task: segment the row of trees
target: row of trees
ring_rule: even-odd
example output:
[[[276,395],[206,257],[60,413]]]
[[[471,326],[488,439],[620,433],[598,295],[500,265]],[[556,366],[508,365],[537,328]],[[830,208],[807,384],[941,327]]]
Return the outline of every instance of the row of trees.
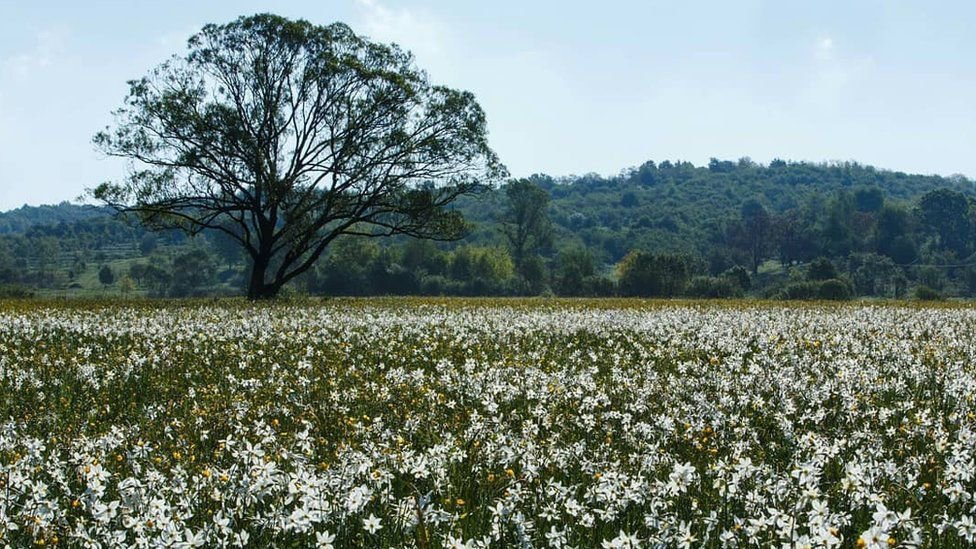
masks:
[[[838,192],[829,202],[813,197],[800,206],[781,213],[771,213],[756,199],[747,200],[742,206],[739,219],[729,225],[726,235],[726,244],[746,255],[754,274],[763,260],[776,258],[784,265],[807,261],[817,256],[844,257],[852,253],[878,253],[903,266],[916,262],[922,255],[937,263],[955,263],[965,260],[976,250],[976,207],[972,198],[947,189],[934,190],[922,195],[914,206],[896,202],[886,202],[883,191],[875,186],[848,192]]]
[[[813,193],[794,208],[778,212],[758,197],[743,201],[737,216],[719,224],[703,254],[691,251],[631,250],[614,264],[601,260],[601,250],[586,245],[583,239],[552,222],[551,194],[533,180],[515,180],[501,187],[494,222],[481,224],[481,239],[452,244],[420,239],[377,240],[361,237],[340,237],[310,271],[295,279],[296,291],[334,295],[411,294],[442,295],[618,295],[723,297],[741,295],[800,298],[830,295],[905,296],[910,288],[923,287],[938,293],[963,296],[976,294],[976,259],[971,257],[976,239],[976,206],[965,194],[946,189],[931,190],[912,202],[890,199],[878,186],[841,190],[828,197]],[[105,288],[174,296],[237,293],[246,287],[247,258],[220,232],[210,232],[197,239],[181,240],[178,233],[158,235],[144,232],[106,231],[123,237],[104,248],[71,248],[91,241],[91,220],[79,221],[78,237],[70,224],[34,227],[28,234],[0,238],[0,284],[18,283],[38,287],[63,287],[77,284],[84,272],[121,261],[123,265],[111,267],[116,280],[100,280]],[[827,263],[834,270],[829,278],[821,275]]]
[[[446,252],[427,242],[406,243],[398,257],[395,246],[373,256],[384,257],[382,272],[399,274],[399,282],[384,288],[394,293],[455,294],[526,294],[660,296],[727,297],[750,294],[776,298],[839,299],[854,296],[904,297],[911,286],[930,297],[946,292],[958,295],[976,294],[976,258],[970,258],[976,238],[976,202],[961,193],[946,189],[930,190],[913,203],[888,199],[880,188],[871,186],[839,191],[827,200],[814,194],[797,207],[780,213],[771,212],[757,198],[744,201],[738,218],[727,221],[706,257],[691,253],[675,253],[632,250],[610,269],[595,260],[593,251],[580,244],[553,246],[558,234],[548,216],[548,193],[530,180],[519,180],[505,186],[506,206],[496,228],[505,247],[480,248],[491,251],[489,264],[506,266],[468,271],[468,257],[476,248],[465,246]],[[321,268],[325,282],[309,287],[314,292],[342,292],[342,280],[350,279],[349,265],[356,264],[346,252],[332,256]],[[357,283],[353,287],[384,293],[383,283]]]

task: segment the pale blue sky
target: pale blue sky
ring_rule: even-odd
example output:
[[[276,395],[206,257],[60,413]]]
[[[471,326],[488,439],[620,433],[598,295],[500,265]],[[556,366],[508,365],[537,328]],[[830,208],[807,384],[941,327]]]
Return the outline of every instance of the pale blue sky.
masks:
[[[339,20],[373,39],[396,42],[410,49],[435,82],[473,91],[488,114],[491,143],[514,175],[614,173],[647,160],[684,159],[701,165],[711,156],[727,159],[853,160],[908,172],[976,175],[976,32],[976,2],[865,1],[633,1],[503,0],[481,1],[438,0],[132,1],[0,1],[0,209],[76,198],[87,187],[124,175],[122,164],[99,156],[91,146],[91,136],[110,121],[110,112],[122,104],[128,79],[139,77],[171,54],[182,51],[187,37],[206,23],[224,23],[244,14],[270,12],[323,24]]]

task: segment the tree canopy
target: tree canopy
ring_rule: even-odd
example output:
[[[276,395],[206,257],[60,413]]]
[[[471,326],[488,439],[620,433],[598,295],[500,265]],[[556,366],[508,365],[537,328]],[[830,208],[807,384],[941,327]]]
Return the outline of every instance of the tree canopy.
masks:
[[[220,231],[239,244],[250,258],[249,298],[273,297],[285,283],[310,269],[329,244],[342,234],[377,236],[402,234],[423,238],[451,240],[463,236],[467,226],[459,213],[446,207],[459,196],[476,192],[505,175],[505,169],[488,145],[485,115],[471,93],[431,84],[408,52],[364,39],[340,22],[325,27],[266,14],[240,18],[226,25],[208,25],[188,41],[188,53],[172,58],[131,84],[124,106],[115,113],[115,125],[96,135],[95,144],[108,155],[130,159],[131,171],[122,182],[101,184],[92,195],[123,212],[134,212],[151,227],[183,229],[188,232]]]
[[[507,200],[507,207],[501,220],[500,229],[506,240],[516,269],[521,277],[531,285],[533,271],[532,266],[537,264],[535,253],[550,245],[552,238],[552,224],[547,212],[550,198],[546,191],[526,178],[508,182],[504,189]]]

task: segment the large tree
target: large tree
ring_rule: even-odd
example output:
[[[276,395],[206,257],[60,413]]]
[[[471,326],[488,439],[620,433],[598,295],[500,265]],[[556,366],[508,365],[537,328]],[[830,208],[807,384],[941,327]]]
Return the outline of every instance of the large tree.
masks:
[[[122,182],[101,184],[92,194],[123,212],[134,212],[151,227],[220,231],[240,244],[252,261],[248,297],[273,297],[285,283],[309,269],[333,240],[344,234],[374,236],[401,234],[433,239],[457,239],[465,233],[466,223],[448,204],[463,194],[476,192],[506,173],[488,145],[484,113],[470,93],[431,84],[407,51],[365,40],[341,23],[321,26],[271,15],[255,15],[223,25],[209,25],[189,40],[187,54],[172,58],[132,83],[123,107],[115,113],[116,123],[94,137],[96,145],[107,154],[131,160],[129,174]]]
[[[946,188],[940,188],[926,193],[918,200],[917,214],[923,226],[933,232],[937,237],[939,249],[954,252],[959,259],[965,256],[970,252],[973,228],[969,208],[969,202],[965,195]]]
[[[547,191],[528,179],[520,179],[509,182],[504,188],[507,200],[506,208],[501,221],[501,230],[507,241],[517,272],[525,279],[529,278],[531,264],[537,252],[551,244],[552,236],[552,224],[548,215],[549,195]]]
[[[747,200],[742,204],[740,212],[740,220],[731,224],[729,228],[729,238],[732,245],[742,250],[748,255],[753,275],[757,274],[759,266],[767,256],[772,246],[773,234],[773,224],[770,216],[766,209],[758,199],[753,198]]]

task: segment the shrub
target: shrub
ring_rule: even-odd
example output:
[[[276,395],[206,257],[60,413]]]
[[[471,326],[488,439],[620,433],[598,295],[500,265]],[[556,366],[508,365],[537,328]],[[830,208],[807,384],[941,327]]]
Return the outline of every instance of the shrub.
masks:
[[[819,284],[818,295],[819,299],[828,300],[849,300],[852,296],[851,288],[849,284],[842,280],[834,278],[823,281]]]
[[[17,298],[15,299],[31,298],[35,295],[33,291],[23,286],[7,284],[0,284],[0,298]]]
[[[691,279],[686,290],[688,297],[707,298],[727,298],[734,297],[741,294],[740,288],[732,279],[725,277],[696,276]]]
[[[617,264],[618,286],[621,294],[625,296],[658,297],[656,296],[670,297],[680,294],[684,289],[692,269],[691,260],[687,257],[682,255],[668,254],[656,254],[634,250],[629,253]]]
[[[803,281],[789,284],[784,288],[778,297],[787,300],[811,300],[818,297],[820,284],[813,281]]]
[[[430,275],[422,277],[420,285],[420,294],[430,296],[459,295],[463,292],[463,287],[462,283],[453,280],[440,275]]]
[[[831,260],[825,257],[819,257],[810,263],[807,276],[808,280],[815,281],[824,281],[838,278],[837,277],[837,271]]]
[[[748,291],[751,287],[751,278],[747,269],[739,265],[735,265],[722,273],[721,277],[733,280],[739,287],[742,291]]]
[[[617,290],[614,280],[604,276],[588,276],[583,279],[583,286],[585,295],[595,297],[605,297],[615,295]]]
[[[918,285],[914,291],[914,296],[916,300],[931,301],[939,301],[944,299],[944,296],[938,291],[930,287],[923,285]]]

